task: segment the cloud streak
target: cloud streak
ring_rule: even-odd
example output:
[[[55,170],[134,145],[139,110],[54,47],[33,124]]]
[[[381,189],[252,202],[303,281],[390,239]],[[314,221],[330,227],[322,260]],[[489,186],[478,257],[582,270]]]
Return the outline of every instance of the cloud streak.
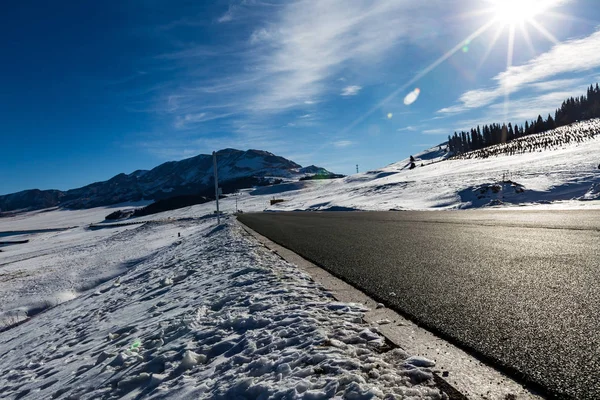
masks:
[[[543,87],[543,82],[564,74],[585,72],[600,67],[600,30],[584,38],[566,41],[553,46],[551,50],[539,56],[520,66],[512,66],[494,77],[495,85],[492,87],[467,91],[460,96],[458,104],[440,109],[437,113],[448,114],[455,114],[489,105],[508,94],[513,94],[530,87],[539,88]],[[553,80],[554,85],[549,90],[558,89],[561,84],[572,85],[574,81],[568,79],[564,80]],[[562,86],[562,90],[570,87]]]
[[[356,84],[340,88],[339,77],[349,74],[354,79],[360,78],[355,71],[397,54],[391,50],[400,43],[413,40],[430,32],[429,26],[413,13],[418,8],[409,0],[327,0],[323,1],[299,0],[286,3],[269,3],[257,0],[243,0],[234,2],[215,19],[211,29],[236,29],[245,33],[232,40],[215,44],[191,43],[188,47],[177,40],[174,52],[158,55],[154,61],[164,68],[174,68],[172,85],[163,92],[159,101],[164,109],[158,113],[172,118],[171,127],[175,129],[172,142],[177,143],[178,137],[192,131],[200,137],[216,131],[227,132],[245,143],[255,135],[280,140],[282,127],[310,127],[314,129],[313,137],[319,134],[317,130],[322,118],[315,118],[315,112],[322,116],[322,104],[341,96],[356,96],[363,88]]]
[[[342,96],[353,96],[357,95],[362,88],[361,86],[353,85],[343,88],[341,95]]]
[[[203,112],[195,114],[188,114],[181,116],[177,116],[175,120],[174,127],[177,129],[187,129],[192,128],[198,124],[205,122],[228,117],[233,115],[233,113],[216,114],[209,112]]]
[[[435,135],[448,134],[448,129],[444,128],[435,128],[437,129],[432,129],[424,130],[420,133],[427,135]]]
[[[404,12],[408,6],[406,1],[385,0],[376,2],[361,0],[348,2],[343,0],[315,1],[300,1],[287,5],[278,15],[277,22],[256,29],[251,37],[251,42],[256,46],[253,53],[258,55],[249,61],[262,76],[261,91],[253,97],[252,109],[258,111],[276,111],[302,106],[307,102],[330,93],[331,87],[330,82],[350,63],[371,62],[386,55],[388,50],[397,43],[400,38],[409,36],[412,25]],[[353,95],[358,91],[350,89],[345,95]]]
[[[351,146],[355,144],[355,142],[347,140],[341,140],[339,141],[333,142],[334,147],[339,148],[343,148]]]
[[[407,127],[399,128],[397,130],[398,132],[409,131],[416,131],[417,129],[416,127],[412,126],[405,126]]]

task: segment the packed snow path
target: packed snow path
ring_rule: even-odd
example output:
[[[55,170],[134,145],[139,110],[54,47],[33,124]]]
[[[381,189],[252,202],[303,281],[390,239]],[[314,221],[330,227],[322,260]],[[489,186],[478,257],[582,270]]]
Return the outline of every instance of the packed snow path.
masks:
[[[251,239],[229,221],[220,227],[213,227],[213,221],[188,221],[188,233],[121,275],[0,334],[0,398],[76,399],[201,398],[315,399],[342,396],[349,399],[374,398],[444,398],[432,381],[432,361],[410,356],[400,349],[390,349],[375,329],[362,322],[363,308],[359,305],[337,303],[307,275]],[[144,241],[144,232],[132,230],[131,241]]]

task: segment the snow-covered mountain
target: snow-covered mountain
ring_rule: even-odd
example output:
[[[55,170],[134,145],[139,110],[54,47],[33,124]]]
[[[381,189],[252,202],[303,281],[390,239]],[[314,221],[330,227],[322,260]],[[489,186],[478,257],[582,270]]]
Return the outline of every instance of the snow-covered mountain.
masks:
[[[300,169],[299,172],[303,174],[325,175],[327,175],[331,174],[330,172],[325,169],[321,167],[318,167],[314,165],[311,165]]]
[[[73,208],[86,208],[119,203],[145,200],[154,200],[184,194],[212,194],[214,182],[213,177],[213,156],[202,154],[197,156],[179,161],[166,162],[150,170],[137,170],[130,174],[121,173],[106,181],[93,183],[83,187],[64,192],[56,190],[29,190],[0,197],[0,211],[8,211],[22,209],[30,210],[58,206]],[[252,150],[242,151],[234,149],[225,149],[217,152],[219,181],[225,192],[279,180],[296,180],[307,175],[331,173],[323,168],[312,166],[305,168],[292,161],[262,150]]]
[[[32,190],[27,190],[11,194],[0,196],[0,211],[10,211],[24,208],[33,209],[31,210],[46,208],[55,206],[59,204],[61,199],[64,195],[64,193],[58,190],[44,190],[34,189]]]

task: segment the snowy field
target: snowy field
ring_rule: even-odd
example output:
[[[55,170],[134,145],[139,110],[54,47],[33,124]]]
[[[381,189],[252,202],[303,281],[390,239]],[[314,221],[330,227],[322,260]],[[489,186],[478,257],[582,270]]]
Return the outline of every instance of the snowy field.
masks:
[[[320,399],[342,396],[349,399],[376,398],[444,398],[432,381],[433,362],[387,346],[377,329],[362,322],[362,305],[337,303],[305,274],[250,238],[230,218],[219,228],[212,218],[149,223],[141,226],[90,231],[81,227],[59,232],[30,235],[31,243],[6,248],[0,255],[2,309],[27,311],[31,300],[56,295],[58,305],[48,304],[49,308],[21,324],[0,333],[0,397],[35,399],[105,399],[122,398],[233,399],[242,394],[257,399],[297,398]],[[81,214],[76,217],[81,221],[95,219],[99,210],[92,210],[87,219]]]

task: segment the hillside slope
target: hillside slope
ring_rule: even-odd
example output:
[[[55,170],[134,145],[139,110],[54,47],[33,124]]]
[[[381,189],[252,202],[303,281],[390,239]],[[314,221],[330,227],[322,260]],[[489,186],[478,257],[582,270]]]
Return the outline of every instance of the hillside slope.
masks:
[[[410,170],[410,159],[405,159],[380,169],[366,172],[331,181],[305,182],[301,185],[274,185],[238,198],[238,207],[244,210],[346,210],[351,209],[374,210],[409,210],[464,209],[481,207],[549,204],[569,201],[569,207],[600,206],[600,120],[596,119],[575,124],[544,133],[528,136],[526,140],[531,146],[521,143],[524,153],[510,151],[510,143],[487,148],[485,158],[468,154],[450,159],[443,144],[414,155],[417,168]],[[267,197],[275,196],[286,201],[270,206]],[[225,199],[221,209],[234,209],[235,205]],[[543,146],[548,141],[554,145]]]

